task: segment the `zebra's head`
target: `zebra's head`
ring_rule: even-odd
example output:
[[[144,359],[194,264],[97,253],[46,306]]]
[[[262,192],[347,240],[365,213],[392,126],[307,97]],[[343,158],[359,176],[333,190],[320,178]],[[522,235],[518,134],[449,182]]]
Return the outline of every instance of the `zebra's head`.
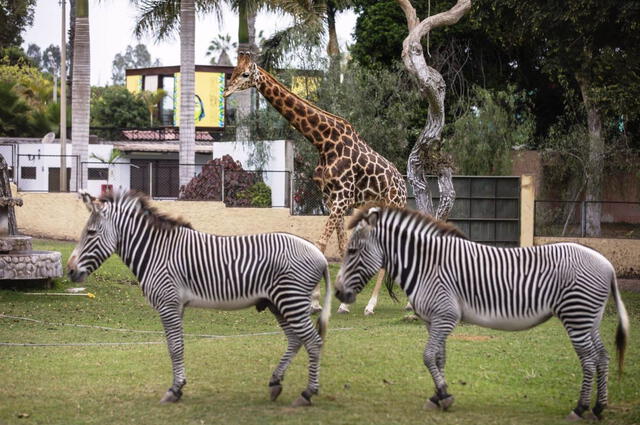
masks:
[[[85,192],[80,192],[83,202],[91,214],[87,223],[82,232],[80,240],[73,251],[68,261],[67,265],[69,278],[74,282],[81,282],[94,271],[116,250],[117,236],[113,222],[108,218],[108,214],[110,203],[98,200]]]
[[[335,283],[336,297],[342,302],[350,304],[354,302],[357,295],[371,278],[383,265],[383,252],[380,242],[377,237],[377,225],[381,212],[380,207],[372,207],[360,211],[354,218],[350,225],[353,229],[342,264]]]

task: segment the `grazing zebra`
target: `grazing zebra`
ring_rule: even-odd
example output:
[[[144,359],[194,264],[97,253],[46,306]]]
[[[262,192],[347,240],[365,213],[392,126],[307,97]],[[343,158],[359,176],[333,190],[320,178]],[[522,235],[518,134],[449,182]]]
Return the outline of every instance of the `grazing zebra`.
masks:
[[[629,325],[627,313],[619,293],[614,269],[608,260],[594,250],[574,243],[566,243],[524,248],[497,248],[469,241],[453,226],[416,212],[375,206],[359,210],[349,228],[354,228],[342,266],[335,283],[337,299],[350,304],[379,268],[385,268],[407,295],[417,315],[427,323],[429,339],[424,352],[424,362],[434,381],[437,393],[427,401],[427,407],[446,409],[454,402],[448,391],[444,375],[446,339],[459,321],[502,330],[525,330],[542,323],[554,315],[558,317],[566,329],[581,363],[584,376],[579,401],[567,419],[577,420],[588,414],[593,377],[597,374],[597,400],[592,413],[599,418],[607,404],[608,355],[598,330],[611,289],[617,307],[619,322],[616,338],[620,373],[622,368]]]
[[[309,372],[308,385],[293,406],[309,405],[312,394],[317,394],[320,351],[329,320],[331,295],[328,265],[324,256],[312,243],[290,234],[274,233],[243,236],[220,237],[193,230],[188,223],[161,215],[149,205],[147,197],[133,192],[123,194],[107,195],[98,200],[83,192],[82,197],[91,214],[80,239],[68,262],[69,277],[75,282],[81,281],[94,271],[113,253],[117,253],[138,278],[142,292],[159,314],[164,327],[173,368],[173,384],[163,397],[161,402],[175,402],[180,399],[186,379],[183,357],[183,337],[182,320],[184,307],[189,306],[231,310],[254,306],[260,311],[268,308],[276,317],[288,340],[287,350],[274,371],[269,382],[271,400],[275,400],[283,389],[281,383],[289,363],[303,344],[309,354]],[[311,293],[323,275],[326,283],[325,307],[318,322],[319,332],[312,325],[309,310]]]

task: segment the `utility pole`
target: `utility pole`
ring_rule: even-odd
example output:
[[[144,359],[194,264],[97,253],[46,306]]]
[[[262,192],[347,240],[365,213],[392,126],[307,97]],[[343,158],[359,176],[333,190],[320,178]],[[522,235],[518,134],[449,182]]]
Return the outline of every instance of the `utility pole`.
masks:
[[[66,143],[66,135],[67,131],[66,124],[66,102],[67,104],[66,94],[67,75],[66,66],[66,0],[61,0],[60,3],[62,7],[61,22],[61,45],[60,50],[61,54],[60,75],[61,88],[60,91],[60,156],[60,191],[65,193],[68,189],[67,184]]]
[[[53,104],[57,103],[57,92],[58,76],[57,72],[60,70],[57,68],[52,68],[53,72]],[[54,65],[54,59],[52,54],[50,50],[48,53],[48,59],[50,64]]]

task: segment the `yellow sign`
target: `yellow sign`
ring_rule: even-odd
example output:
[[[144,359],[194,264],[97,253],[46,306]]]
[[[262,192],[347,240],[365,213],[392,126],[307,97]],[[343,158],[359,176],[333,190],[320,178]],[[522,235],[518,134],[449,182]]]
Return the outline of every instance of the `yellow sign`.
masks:
[[[317,90],[320,82],[320,77],[302,76],[294,76],[292,80],[292,85],[291,92],[305,99],[314,100],[316,99]]]
[[[142,91],[142,83],[143,79],[141,75],[128,75],[130,76],[126,76],[126,88],[132,93],[137,93]]]
[[[196,127],[224,127],[224,99],[222,95],[225,85],[225,73],[199,72],[195,72],[195,83],[194,114]],[[179,127],[180,111],[180,73],[176,73],[174,81],[173,106],[174,104],[174,125]]]

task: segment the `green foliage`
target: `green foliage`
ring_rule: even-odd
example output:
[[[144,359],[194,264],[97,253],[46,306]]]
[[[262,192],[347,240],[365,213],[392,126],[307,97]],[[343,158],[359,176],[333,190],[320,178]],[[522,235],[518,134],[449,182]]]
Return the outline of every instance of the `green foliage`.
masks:
[[[21,34],[28,27],[32,25],[36,0],[4,0],[0,2],[0,25],[2,29],[0,32],[0,49],[11,46],[20,46],[23,41]]]
[[[505,175],[510,173],[511,167],[511,153],[514,148],[521,148],[528,147],[532,140],[534,127],[534,119],[530,111],[526,96],[522,92],[517,93],[513,87],[509,87],[507,91],[490,91],[476,86],[471,104],[461,106],[465,111],[450,127],[451,134],[447,139],[447,148],[454,156],[459,174],[472,175]]]
[[[15,137],[42,137],[48,132],[57,130],[56,120],[59,112],[59,108],[57,104],[33,105],[26,101],[15,82],[0,79],[0,137],[10,136]]]
[[[140,99],[131,93],[123,86],[111,86],[107,87],[92,87],[91,106],[91,126],[102,127],[127,128],[128,127],[144,127],[148,125],[148,112],[144,102]]]
[[[238,198],[245,199],[249,199],[252,207],[260,208],[264,208],[271,207],[271,189],[268,185],[263,182],[258,182],[241,192],[237,194]]]

